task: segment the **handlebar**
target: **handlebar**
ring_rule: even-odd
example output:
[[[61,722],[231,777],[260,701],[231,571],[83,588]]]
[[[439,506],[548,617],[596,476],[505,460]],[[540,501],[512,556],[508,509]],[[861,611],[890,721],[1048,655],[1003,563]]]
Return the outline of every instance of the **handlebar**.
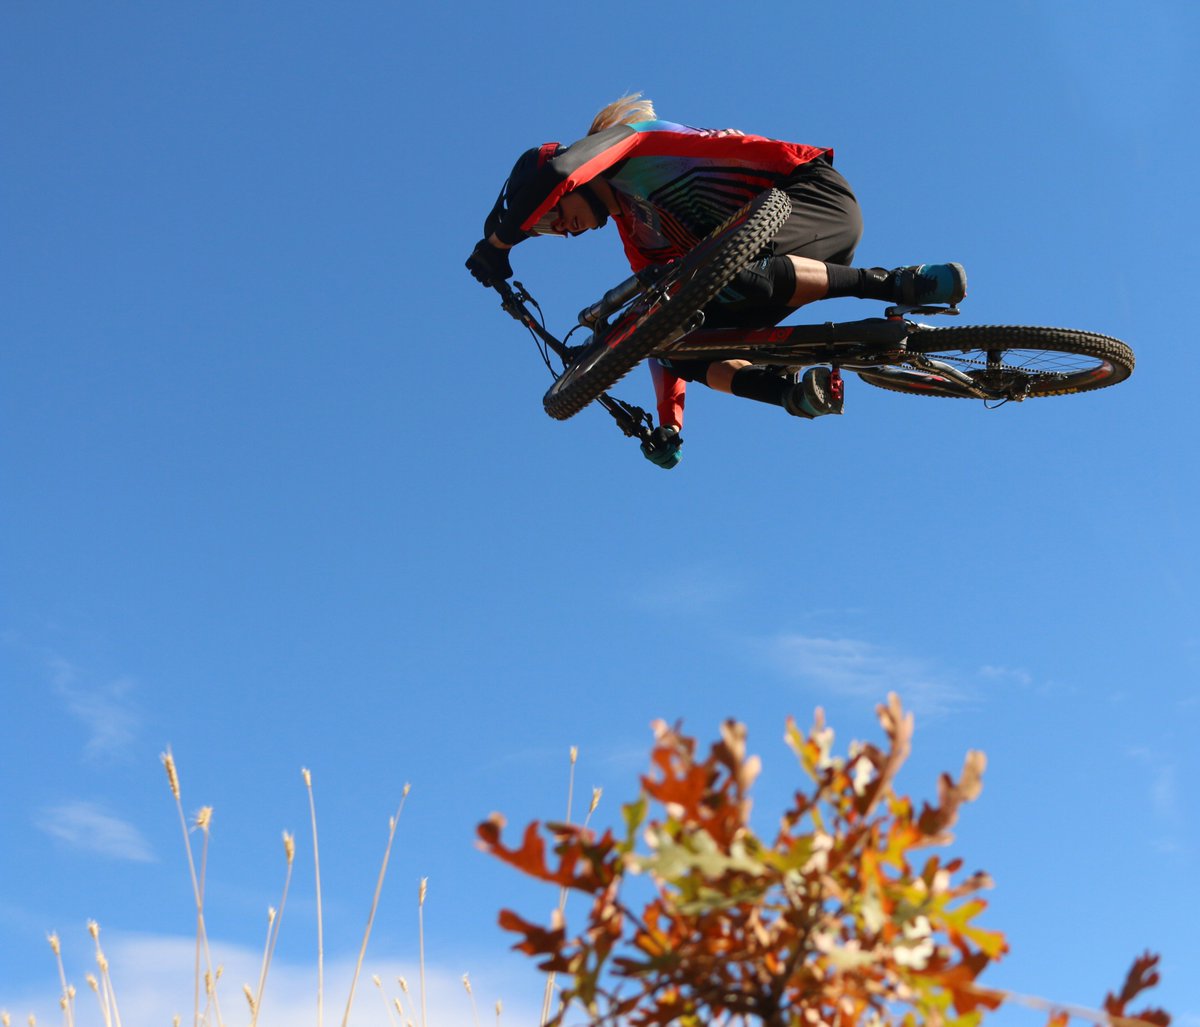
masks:
[[[502,298],[502,309],[532,332],[565,363],[569,363],[573,350],[547,330],[540,319],[529,310],[527,303],[540,310],[536,301],[520,281],[514,281],[512,286],[505,280],[493,281],[492,286]]]
[[[501,298],[502,309],[525,327],[539,339],[568,366],[580,348],[572,348],[549,332],[529,308],[530,304],[541,313],[537,302],[521,282],[514,280],[511,286],[507,280],[495,280],[491,284]],[[651,415],[638,407],[604,393],[596,400],[612,417],[623,433],[653,447],[650,438],[654,427]],[[635,275],[608,292],[602,300],[581,312],[579,322],[596,329],[609,313],[623,305],[646,284]],[[596,312],[593,322],[585,322],[585,315]]]

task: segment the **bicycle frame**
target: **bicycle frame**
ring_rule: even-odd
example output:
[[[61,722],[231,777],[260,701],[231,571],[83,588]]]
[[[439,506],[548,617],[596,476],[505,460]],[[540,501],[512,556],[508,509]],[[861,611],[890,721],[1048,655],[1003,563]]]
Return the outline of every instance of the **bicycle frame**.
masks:
[[[905,363],[918,372],[943,378],[978,399],[999,401],[1020,400],[1025,396],[987,389],[954,366],[906,349],[907,338],[926,327],[907,318],[911,315],[957,315],[955,306],[892,306],[880,318],[751,329],[704,329],[702,312],[698,311],[690,329],[648,355],[652,357],[716,362],[737,359],[763,365],[796,368],[817,364],[830,364],[835,372],[879,369]],[[527,305],[538,305],[520,282],[495,284],[505,311],[525,326],[568,367],[578,354],[613,329],[608,320],[642,295],[653,295],[656,281],[667,268],[651,267],[630,277],[605,293],[602,299],[580,311],[576,322],[593,333],[583,345],[571,347],[548,331]],[[613,417],[625,435],[647,440],[654,423],[648,412],[603,393],[597,400]]]
[[[672,355],[690,360],[713,361],[744,359],[756,364],[796,367],[828,363],[836,370],[864,371],[904,362],[919,371],[947,379],[975,397],[985,400],[1018,400],[1024,397],[987,389],[955,367],[924,355],[907,351],[906,340],[924,326],[906,319],[908,314],[958,314],[953,307],[891,307],[882,318],[870,318],[850,322],[794,325],[757,329],[696,329],[661,351],[655,351],[650,355],[669,359]]]
[[[703,329],[701,314],[696,327],[669,346],[652,352],[650,356],[668,358],[672,353],[693,360],[719,361],[744,358],[752,363],[796,367],[829,362],[835,370],[879,368],[896,362],[897,354],[905,351],[904,341],[922,326],[906,319],[910,315],[958,315],[957,306],[925,305],[888,307],[883,318],[871,318],[851,322],[798,325],[757,329]],[[651,267],[636,273],[604,294],[604,298],[579,312],[578,325],[591,328],[597,337],[609,328],[608,319],[644,291],[651,293],[666,267]],[[985,400],[1020,400],[1023,396],[988,390],[953,366],[919,354],[906,354],[903,361],[922,372],[948,379],[973,396]]]

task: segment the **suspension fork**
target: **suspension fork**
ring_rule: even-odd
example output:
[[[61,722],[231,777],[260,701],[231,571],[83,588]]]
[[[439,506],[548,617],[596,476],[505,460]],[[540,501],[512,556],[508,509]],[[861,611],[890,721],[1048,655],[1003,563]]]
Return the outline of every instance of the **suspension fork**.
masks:
[[[636,273],[606,292],[602,299],[581,310],[578,316],[578,324],[593,329],[603,325],[609,316],[622,308],[641,292],[652,285],[663,273],[664,267],[652,266]]]

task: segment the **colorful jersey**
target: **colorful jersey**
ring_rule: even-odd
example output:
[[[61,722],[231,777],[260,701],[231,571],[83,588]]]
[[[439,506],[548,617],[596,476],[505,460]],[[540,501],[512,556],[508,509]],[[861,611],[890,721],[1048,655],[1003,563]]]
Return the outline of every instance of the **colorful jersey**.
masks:
[[[613,127],[580,140],[547,162],[523,191],[511,199],[504,226],[496,232],[503,242],[515,243],[568,192],[601,175],[612,189],[620,207],[616,220],[628,260],[635,271],[682,256],[753,197],[778,184],[798,167],[826,154],[832,159],[831,149],[779,141],[730,130],[706,130],[657,120]],[[663,368],[654,373],[660,422],[681,424],[685,384]]]
[[[663,263],[686,253],[730,215],[762,191],[776,185],[798,167],[832,150],[779,141],[728,130],[697,129],[660,120],[616,126],[578,141],[545,164],[524,194],[514,199],[508,221],[524,233],[570,191],[600,175],[612,188],[622,209],[616,221],[630,262],[635,271],[654,263]]]

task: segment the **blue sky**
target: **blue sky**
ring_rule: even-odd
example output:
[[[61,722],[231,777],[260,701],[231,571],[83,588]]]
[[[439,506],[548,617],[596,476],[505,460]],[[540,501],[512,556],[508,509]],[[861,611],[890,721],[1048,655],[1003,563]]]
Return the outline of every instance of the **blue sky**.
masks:
[[[563,813],[570,746],[578,746],[577,795],[604,788],[599,823],[631,796],[658,716],[710,739],[725,716],[745,720],[765,765],[757,809],[767,828],[798,776],[782,728],[823,705],[841,740],[877,736],[872,707],[894,688],[917,713],[916,751],[900,784],[920,798],[973,747],[989,754],[984,794],[962,820],[956,851],[997,878],[986,925],[1007,932],[1014,952],[987,977],[995,986],[1094,1006],[1145,947],[1164,953],[1164,983],[1154,997],[1189,1027],[1200,1025],[1195,731],[1200,724],[1195,404],[1186,390],[1196,240],[1196,7],[1182,3],[1038,3],[801,5],[617,4],[589,13],[538,2],[418,10],[397,4],[7,5],[0,16],[2,284],[0,673],[6,700],[0,853],[0,1008],[53,1023],[58,983],[45,933],[57,930],[76,986],[91,967],[86,920],[99,921],[128,1022],[166,1022],[191,1004],[190,895],[179,827],[157,756],[173,747],[188,809],[214,806],[208,926],[229,968],[224,1008],[237,1011],[283,881],[282,829],[296,832],[299,852],[263,1022],[311,1016],[316,910],[301,766],[314,771],[333,1007],[358,947],[392,813],[410,781],[366,971],[416,980],[417,883],[430,880],[424,915],[434,1023],[467,1022],[464,971],[485,1014],[500,997],[509,1023],[535,1017],[542,984],[494,924],[501,904],[545,916],[557,899],[474,851],[473,825],[496,809],[516,824]],[[559,425],[540,411],[546,376],[523,333],[461,268],[508,166],[526,146],[579,137],[601,104],[642,89],[669,120],[831,146],[865,208],[864,265],[958,259],[971,275],[963,321],[1069,325],[1122,337],[1138,352],[1136,375],[1113,391],[1001,408],[908,398],[850,382],[845,418],[798,424],[772,409],[692,389],[683,463],[668,475],[648,465],[596,410]],[[557,327],[624,275],[615,234],[521,246],[513,263]],[[649,375],[637,370],[615,392],[649,406]],[[386,1022],[377,995],[361,993],[355,1023]],[[813,317],[866,316],[875,306],[835,300]],[[1038,1013],[1011,1011],[1004,1023],[1041,1023]]]

